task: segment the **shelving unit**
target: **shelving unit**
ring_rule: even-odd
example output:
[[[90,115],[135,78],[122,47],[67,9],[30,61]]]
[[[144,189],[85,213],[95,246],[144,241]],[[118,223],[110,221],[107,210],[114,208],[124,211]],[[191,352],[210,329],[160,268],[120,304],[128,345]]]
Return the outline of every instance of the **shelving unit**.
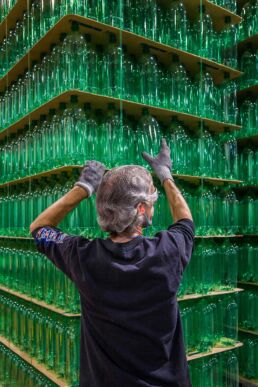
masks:
[[[2,343],[3,344],[28,363],[30,364],[51,381],[60,387],[68,387],[69,385],[64,379],[60,378],[52,371],[46,368],[43,364],[38,362],[35,358],[30,357],[27,353],[21,350],[11,342],[4,337],[0,335],[0,343]]]
[[[252,374],[252,370],[250,374],[250,368],[253,368],[253,364],[257,363],[258,359],[255,357],[257,353],[254,348],[248,347],[247,348],[246,352],[243,352],[243,357],[240,356],[242,363],[240,361],[240,368],[245,369],[248,363],[249,370],[246,374],[247,376]],[[257,100],[258,96],[258,85],[257,80],[252,85],[250,81],[245,88],[240,88],[237,94],[239,104],[251,93],[252,97]],[[256,51],[258,47],[258,35],[256,34],[246,38],[239,42],[238,44],[239,59],[248,47],[251,42],[251,47]],[[258,126],[255,134],[244,137],[237,138],[238,144],[241,148],[248,147],[257,148],[258,142]],[[251,190],[256,197],[258,193],[258,181],[251,185],[247,183],[236,187],[237,192],[243,194]],[[238,285],[245,291],[250,291],[255,292],[258,288],[258,283],[254,282],[238,281]],[[244,328],[239,325],[239,331],[242,335],[243,339],[246,337],[251,340],[257,338],[258,332]],[[258,386],[258,381],[241,376],[240,379],[240,387],[251,387]],[[258,235],[254,234],[243,234],[243,240],[249,240],[249,238],[256,238]],[[248,1],[246,0],[238,0],[238,5],[241,7]],[[248,358],[249,354],[249,348],[250,350],[250,358]],[[253,355],[253,362],[250,360]],[[247,68],[245,72],[249,72]],[[248,316],[243,317],[248,319]],[[249,302],[256,302],[253,300]],[[250,303],[249,307],[252,309]],[[253,370],[254,374],[255,374],[255,370]]]
[[[142,44],[146,44],[162,63],[168,63],[172,54],[177,54],[181,61],[192,76],[200,69],[200,64],[207,65],[217,85],[222,83],[225,72],[228,72],[231,80],[236,79],[242,74],[239,70],[231,68],[222,64],[177,48],[166,45],[128,31],[113,27],[89,18],[77,15],[67,15],[62,18],[0,79],[0,91],[6,89],[27,68],[31,68],[32,62],[39,59],[42,52],[49,50],[51,44],[58,42],[61,33],[71,31],[71,21],[77,21],[84,33],[91,33],[94,43],[107,44],[109,31],[114,33],[120,43],[126,44],[129,52],[138,55],[141,51]],[[240,130],[240,126],[189,114],[185,112],[167,109],[103,95],[84,92],[76,89],[65,91],[35,109],[0,132],[0,140],[11,135],[40,117],[40,115],[49,113],[49,109],[57,108],[60,102],[69,102],[71,95],[76,95],[81,103],[89,102],[96,108],[106,109],[108,103],[113,102],[117,109],[122,109],[129,115],[139,118],[144,107],[148,108],[150,113],[162,122],[167,123],[172,116],[176,116],[187,126],[196,129],[201,121],[213,132],[220,133],[226,129],[231,131]],[[69,386],[65,380],[61,379],[44,365],[38,362],[5,338],[0,335],[0,341],[18,355],[59,386]],[[80,314],[68,313],[61,309],[49,304],[3,286],[0,286],[0,291],[25,301],[49,311],[68,318],[80,318]],[[217,31],[225,27],[224,16],[231,16],[232,23],[236,24],[241,21],[241,17],[224,8],[219,6],[208,0],[201,1],[212,16]],[[11,181],[6,181],[0,184],[0,189],[5,188],[55,174],[60,174],[82,166],[76,165],[67,165],[52,169]],[[18,0],[15,5],[0,25],[0,42],[8,31],[13,27],[27,6],[28,0]],[[201,184],[205,181],[217,186],[226,185],[236,185],[241,184],[242,180],[227,179],[204,176],[197,176],[181,174],[172,174],[177,178],[195,184]],[[210,292],[206,294],[189,294],[178,298],[178,302],[185,301],[193,301],[203,298],[208,299],[213,296],[221,296],[243,292],[241,288]],[[238,342],[234,346],[214,347],[210,352],[190,354],[187,358],[188,362],[240,348],[243,344]],[[201,0],[183,0],[189,14],[194,17]],[[196,239],[217,238],[242,238],[244,235],[209,235],[205,236],[196,236]],[[31,237],[8,236],[0,235],[0,240],[16,240],[33,241]],[[240,96],[247,91],[243,90],[239,92]]]
[[[164,122],[168,122],[174,114],[187,126],[189,125],[193,128],[197,128],[199,123],[200,119],[214,132],[222,132],[226,128],[232,130],[238,130],[242,127],[236,125],[222,122],[203,117],[201,117],[179,111],[172,110],[144,104],[137,102],[120,99],[109,96],[95,94],[73,89],[62,93],[29,113],[11,125],[0,132],[0,140],[13,133],[15,133],[33,120],[39,119],[40,115],[49,113],[49,109],[57,109],[60,103],[63,102],[69,103],[71,95],[77,95],[81,103],[89,103],[93,104],[95,108],[100,108],[104,110],[107,108],[108,103],[114,103],[117,109],[122,108],[127,114],[134,115],[136,118],[140,116],[143,108],[148,108],[151,115],[155,115],[160,120]]]

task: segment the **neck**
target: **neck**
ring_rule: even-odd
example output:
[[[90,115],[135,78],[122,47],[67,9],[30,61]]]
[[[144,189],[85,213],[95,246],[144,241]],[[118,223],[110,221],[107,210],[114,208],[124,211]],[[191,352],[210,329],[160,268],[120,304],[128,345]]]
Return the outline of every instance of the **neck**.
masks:
[[[117,241],[122,242],[126,242],[137,236],[142,235],[142,227],[137,227],[137,228],[134,232],[130,233],[128,233],[124,232],[116,235],[112,234],[110,234],[110,239],[115,242]]]

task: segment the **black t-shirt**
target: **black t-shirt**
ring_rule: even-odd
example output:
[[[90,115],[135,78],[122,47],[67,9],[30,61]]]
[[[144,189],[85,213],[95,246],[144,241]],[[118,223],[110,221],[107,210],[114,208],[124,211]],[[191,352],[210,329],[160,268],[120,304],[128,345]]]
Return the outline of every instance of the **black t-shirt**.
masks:
[[[171,387],[187,387],[191,386],[183,339],[182,327],[176,295],[178,290],[183,271],[190,259],[192,253],[194,237],[194,223],[190,220],[184,219],[175,223],[165,231],[158,232],[153,238],[139,236],[125,243],[115,243],[110,239],[97,238],[91,241],[83,237],[69,235],[56,228],[46,226],[35,230],[33,234],[38,250],[44,254],[75,283],[80,293],[82,314],[81,321],[80,374],[80,387],[136,387],[140,386]]]

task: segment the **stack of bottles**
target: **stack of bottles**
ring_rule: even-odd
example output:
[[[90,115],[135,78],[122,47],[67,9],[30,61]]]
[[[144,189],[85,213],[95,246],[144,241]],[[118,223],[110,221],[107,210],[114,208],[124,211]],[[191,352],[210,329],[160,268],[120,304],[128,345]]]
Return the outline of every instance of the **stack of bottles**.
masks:
[[[238,36],[238,40],[240,41],[245,39],[258,33],[258,4],[257,0],[251,0],[249,1],[245,1],[245,2],[241,9],[239,13],[242,18],[242,22],[239,25]]]
[[[53,387],[57,385],[52,382],[32,366],[2,344],[0,344],[0,382],[1,386],[25,386],[42,387],[42,386],[49,387]]]
[[[221,86],[216,85],[206,65],[200,65],[200,70],[193,80],[177,55],[172,53],[169,67],[159,62],[156,56],[152,54],[149,46],[143,45],[142,54],[137,58],[127,52],[127,48],[117,44],[115,35],[111,33],[109,37],[110,42],[106,49],[92,45],[90,34],[82,35],[79,31],[79,24],[72,22],[72,34],[62,34],[60,45],[53,45],[49,54],[42,53],[40,62],[33,62],[31,69],[26,69],[24,74],[21,74],[16,82],[12,82],[8,88],[0,94],[1,119],[0,124],[0,129],[6,128],[39,106],[65,91],[73,89],[131,100],[155,106],[188,113],[216,120],[235,124],[237,117],[236,90],[237,90],[236,82],[230,79],[229,73],[225,72],[225,81]]]
[[[251,144],[252,145],[241,150],[239,157],[239,175],[240,179],[244,181],[243,185],[254,185],[258,184],[258,148]]]
[[[255,50],[251,42],[250,42],[246,44],[246,49],[242,54],[240,58],[239,65],[240,70],[244,73],[239,79],[239,88],[242,89],[247,88],[254,85],[258,82],[257,78],[258,58],[258,49]]]
[[[211,291],[220,291],[233,289],[237,287],[237,271],[238,247],[235,243],[231,243],[228,241],[216,241],[211,240],[209,241],[205,240],[199,241],[195,241],[195,248],[191,260],[184,273],[183,280],[182,280],[178,294],[179,297],[189,294],[195,293],[196,294],[205,294]]]
[[[99,1],[97,5],[94,1],[85,2],[84,0],[71,2],[60,2],[56,0],[46,1],[34,0],[31,6],[8,32],[1,43],[0,48],[0,76],[6,74],[14,64],[18,62],[38,40],[46,34],[48,30],[54,26],[62,16],[69,14],[79,14],[115,26],[120,27],[149,38],[181,49],[186,50],[222,63],[231,67],[237,67],[236,45],[237,41],[237,30],[229,15],[225,17],[225,27],[221,32],[216,31],[212,18],[203,4],[197,10],[198,16],[194,21],[190,21],[183,2],[179,0],[173,1],[166,7],[161,5],[155,0],[141,0]]]
[[[239,382],[238,371],[239,367],[238,363],[238,359],[236,351],[229,351],[229,352],[219,354],[204,358],[189,362],[190,373],[193,387],[234,387],[239,387]]]
[[[242,234],[257,234],[258,230],[258,222],[256,214],[258,213],[258,198],[253,191],[247,191],[243,196],[239,198],[239,219],[240,229]]]
[[[250,330],[258,331],[258,318],[257,320],[258,312],[258,294],[257,290],[253,289],[255,290],[244,290],[246,291],[240,293],[239,298],[239,323],[240,327]]]
[[[258,284],[258,244],[256,243],[252,240],[248,241],[250,242],[246,242],[239,245],[239,256],[238,263],[239,267],[238,274],[238,279],[239,281],[250,282],[257,282]]]
[[[0,184],[63,166],[83,165],[86,159],[96,159],[102,162],[109,168],[126,164],[143,164],[148,167],[140,155],[144,150],[153,154],[158,153],[162,137],[166,137],[168,145],[170,146],[173,163],[173,173],[178,174],[185,174],[232,179],[238,178],[238,154],[237,141],[230,132],[225,132],[226,136],[213,133],[200,123],[198,130],[192,132],[174,115],[166,126],[149,113],[148,109],[144,108],[141,117],[136,120],[122,111],[117,110],[113,103],[109,103],[106,111],[92,109],[89,103],[79,104],[77,95],[73,95],[69,104],[61,103],[58,110],[50,109],[48,116],[42,114],[38,121],[32,121],[31,126],[27,125],[8,137],[0,141]]]
[[[17,0],[0,0],[0,24],[6,16],[10,11],[13,6],[15,5]]]
[[[255,214],[257,210],[258,200],[246,195],[239,202],[233,190],[213,188],[204,185],[197,188],[186,183],[178,184],[192,211],[195,222],[197,235],[230,235],[249,230],[249,233],[254,233],[257,228],[257,223],[255,226]],[[75,169],[69,179],[53,175],[36,180],[29,183],[17,184],[1,190],[0,195],[0,206],[1,210],[0,225],[0,235],[19,236],[29,236],[28,225],[47,207],[71,189],[78,178],[79,169]],[[98,226],[94,199],[90,198],[89,200],[81,202],[79,206],[69,214],[61,224],[61,226],[66,232],[83,234],[91,238],[103,235]],[[171,222],[170,215],[165,216],[165,210],[169,214],[167,201],[163,190],[161,192],[158,202],[155,206],[155,210],[153,224],[152,233],[168,227]]]
[[[185,348],[188,354],[192,354],[200,352],[206,352],[216,345],[219,346],[226,346],[235,344],[238,338],[238,308],[236,296],[227,295],[220,298],[214,297],[204,298],[194,302],[191,300],[180,302],[180,311],[183,327]]]
[[[237,9],[237,1],[235,0],[212,0],[212,2],[220,6],[221,7],[225,8],[229,10],[234,13],[236,13]]]
[[[77,384],[78,380],[79,360],[80,332],[80,319],[70,318],[65,317],[28,303],[24,302],[13,297],[0,294],[0,319],[1,323],[0,330],[0,334],[17,346],[40,363],[45,364],[49,369],[54,370],[56,374],[65,379],[72,385]]]
[[[240,103],[239,112],[239,117],[238,122],[242,127],[243,128],[234,133],[235,137],[248,137],[253,135],[257,135],[257,121],[258,103],[258,99],[257,99],[253,96],[251,92],[246,94],[246,98]]]
[[[258,355],[258,338],[254,336],[242,334],[240,338],[243,343],[243,347],[241,347],[240,352],[239,364],[240,368],[240,374],[249,379],[253,379],[258,380],[258,361],[257,363]]]
[[[66,312],[76,313],[80,313],[80,305],[79,294],[72,281],[53,265],[51,261],[47,259],[45,255],[41,254],[32,248],[31,244],[23,241],[11,241],[1,241],[0,252],[0,284],[5,287],[53,305],[62,309]]]

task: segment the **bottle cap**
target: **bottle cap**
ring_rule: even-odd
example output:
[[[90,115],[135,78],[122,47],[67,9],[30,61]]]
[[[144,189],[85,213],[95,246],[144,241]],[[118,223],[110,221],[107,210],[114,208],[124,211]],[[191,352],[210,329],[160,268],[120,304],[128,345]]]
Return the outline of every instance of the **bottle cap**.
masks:
[[[144,107],[142,110],[142,114],[145,115],[149,114],[149,112],[148,108]]]
[[[84,109],[86,110],[90,110],[91,108],[91,103],[87,102],[85,103],[84,104]]]
[[[230,79],[230,73],[228,72],[224,72],[224,79]]]
[[[61,110],[65,110],[67,105],[65,102],[61,102],[60,104],[59,102],[59,109]]]
[[[172,62],[174,63],[178,63],[179,61],[179,55],[178,54],[174,54],[173,52],[172,57]]]
[[[66,38],[67,34],[68,33],[61,33],[59,39],[62,43],[65,38]]]

